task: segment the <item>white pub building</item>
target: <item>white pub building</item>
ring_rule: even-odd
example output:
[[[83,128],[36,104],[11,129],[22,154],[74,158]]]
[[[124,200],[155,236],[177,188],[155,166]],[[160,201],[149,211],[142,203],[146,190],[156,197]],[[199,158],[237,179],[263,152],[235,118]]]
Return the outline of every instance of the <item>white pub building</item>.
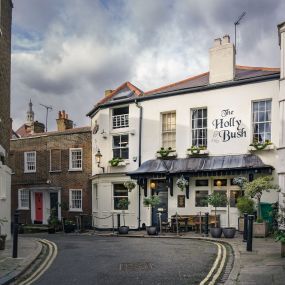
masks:
[[[107,90],[105,96],[88,114],[92,121],[92,142],[93,152],[92,177],[93,193],[92,198],[94,226],[99,229],[112,229],[112,213],[122,213],[117,203],[122,199],[127,199],[130,203],[126,210],[126,225],[133,229],[137,229],[156,221],[157,208],[163,208],[162,220],[168,221],[176,212],[180,215],[198,215],[208,212],[212,214],[214,209],[204,200],[214,191],[219,191],[230,198],[230,206],[231,226],[237,227],[239,214],[236,205],[237,198],[241,193],[240,188],[233,184],[233,177],[246,176],[249,181],[261,175],[273,175],[275,182],[279,184],[283,192],[285,191],[285,23],[278,25],[279,41],[281,52],[281,68],[271,68],[240,66],[235,63],[235,48],[228,36],[216,39],[209,53],[209,72],[204,73],[145,93],[128,82],[113,90]],[[162,202],[154,210],[144,206],[142,199],[156,193]],[[278,194],[275,190],[262,195],[262,201],[270,203],[278,201]],[[218,207],[221,226],[227,226],[227,207]],[[176,182],[182,175],[190,183],[183,192],[177,187]],[[135,180],[138,186],[130,192],[122,184],[131,179]]]

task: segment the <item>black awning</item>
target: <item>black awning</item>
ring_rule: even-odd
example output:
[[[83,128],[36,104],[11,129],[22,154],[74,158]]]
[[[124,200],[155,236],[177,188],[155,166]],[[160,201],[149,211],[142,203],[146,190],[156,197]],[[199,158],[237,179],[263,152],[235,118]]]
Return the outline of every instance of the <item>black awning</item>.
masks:
[[[175,175],[184,174],[192,176],[209,175],[232,175],[244,173],[252,173],[256,172],[263,173],[261,172],[270,173],[274,169],[272,166],[264,164],[258,156],[251,154],[244,154],[242,155],[214,156],[196,157],[192,157],[180,159],[162,160],[164,159],[149,160],[143,163],[136,171],[127,173],[130,177],[154,177],[159,174],[168,175]]]

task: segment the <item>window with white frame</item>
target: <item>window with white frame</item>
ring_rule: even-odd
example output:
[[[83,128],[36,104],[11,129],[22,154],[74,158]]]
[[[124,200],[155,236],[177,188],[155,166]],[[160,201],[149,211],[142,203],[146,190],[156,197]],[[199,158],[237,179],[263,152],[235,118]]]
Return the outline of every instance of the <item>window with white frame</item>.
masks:
[[[127,106],[125,107],[116,108],[112,109],[112,123],[113,129],[122,128],[130,127],[129,126],[129,107]]]
[[[80,189],[70,189],[69,192],[69,207],[70,211],[82,211],[82,190]]]
[[[69,170],[82,170],[82,148],[71,148],[70,150],[69,163],[70,161]]]
[[[271,139],[271,111],[272,101],[270,100],[262,100],[254,102],[253,101],[252,108],[252,113],[253,135],[253,141],[262,143],[266,141],[266,140],[270,141]]]
[[[29,209],[29,202],[30,198],[28,197],[30,197],[29,190],[27,189],[19,189],[18,192],[18,208],[21,209]]]
[[[113,146],[112,144],[113,152],[113,158],[117,158],[128,159],[129,157],[129,135],[127,134],[124,134],[120,135],[114,135],[113,138]]]
[[[24,152],[24,172],[27,173],[31,173],[36,172],[36,151],[32,151],[30,152]]]
[[[162,147],[167,148],[172,147],[170,148],[175,149],[176,147],[176,112],[170,112],[166,113],[163,113],[162,116]]]
[[[192,145],[195,146],[207,146],[207,108],[198,108],[196,109],[192,109],[191,115],[192,135]]]
[[[124,184],[114,184],[113,187],[113,192],[114,206],[114,210],[128,210],[128,205],[125,206],[127,207],[123,209],[119,207],[119,202],[124,199],[128,201],[128,189],[125,188]]]

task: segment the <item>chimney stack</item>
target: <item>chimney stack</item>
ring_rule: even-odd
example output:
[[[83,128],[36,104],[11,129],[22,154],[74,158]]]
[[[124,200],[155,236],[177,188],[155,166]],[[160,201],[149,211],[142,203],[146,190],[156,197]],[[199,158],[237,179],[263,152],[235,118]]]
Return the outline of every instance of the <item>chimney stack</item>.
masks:
[[[224,82],[233,80],[235,76],[235,49],[234,44],[230,42],[230,35],[225,35],[222,39],[220,38],[214,40],[214,46],[210,50],[210,84]]]
[[[68,118],[68,114],[64,112],[66,111],[64,109],[63,111],[59,111],[58,115],[58,119],[56,119],[57,123],[58,132],[59,131],[64,131],[68,129],[72,129],[73,127],[73,121],[69,119]]]

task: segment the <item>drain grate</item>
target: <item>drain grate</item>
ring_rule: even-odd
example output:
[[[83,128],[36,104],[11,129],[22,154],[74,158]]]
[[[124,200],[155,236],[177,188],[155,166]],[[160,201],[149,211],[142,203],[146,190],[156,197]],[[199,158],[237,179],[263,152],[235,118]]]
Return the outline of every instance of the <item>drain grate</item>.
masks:
[[[152,264],[149,262],[136,262],[134,263],[121,263],[120,266],[120,271],[149,271],[153,268],[153,264]]]

